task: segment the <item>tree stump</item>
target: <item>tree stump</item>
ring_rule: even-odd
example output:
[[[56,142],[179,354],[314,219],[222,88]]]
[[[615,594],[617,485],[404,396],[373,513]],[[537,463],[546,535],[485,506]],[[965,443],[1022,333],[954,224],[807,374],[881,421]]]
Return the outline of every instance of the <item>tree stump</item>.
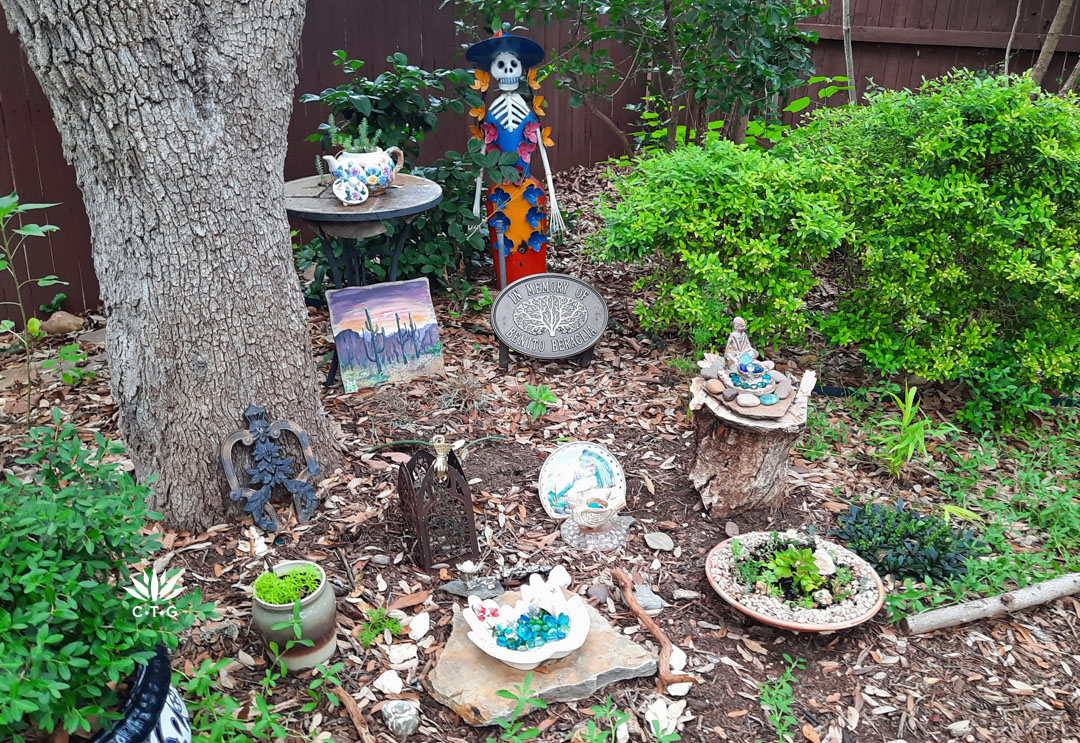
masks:
[[[703,378],[695,378],[691,384],[693,396],[690,407],[695,414],[696,453],[689,477],[711,515],[723,518],[748,510],[775,506],[783,496],[791,447],[805,429],[809,396],[815,384],[816,372],[809,371],[804,373],[798,388],[793,393],[796,397],[782,417],[771,419],[754,419],[739,415],[705,391]]]

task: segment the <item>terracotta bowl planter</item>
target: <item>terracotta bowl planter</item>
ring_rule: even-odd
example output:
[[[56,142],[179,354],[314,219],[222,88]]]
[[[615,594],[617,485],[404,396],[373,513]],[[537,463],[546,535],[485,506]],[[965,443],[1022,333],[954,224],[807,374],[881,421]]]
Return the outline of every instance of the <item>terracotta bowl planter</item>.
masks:
[[[301,600],[300,618],[302,630],[300,639],[310,639],[315,643],[311,646],[296,645],[282,657],[287,669],[292,671],[309,669],[327,661],[336,649],[336,598],[321,567],[313,562],[301,560],[282,561],[273,567],[273,572],[279,576],[293,568],[306,565],[315,567],[322,578],[316,590]],[[270,604],[253,595],[252,613],[254,626],[268,643],[273,642],[283,649],[289,641],[296,639],[290,628],[272,630],[274,624],[292,619],[293,603],[281,604]]]
[[[718,555],[730,554],[732,541],[745,539],[752,534],[765,534],[769,532],[752,532],[722,541],[709,552],[705,564],[705,572],[712,587],[722,598],[740,612],[765,624],[784,629],[801,632],[831,632],[854,627],[867,621],[877,614],[884,602],[885,590],[882,581],[872,566],[856,554],[837,544],[823,539],[817,539],[818,545],[827,546],[830,551],[842,557],[843,563],[850,566],[859,575],[867,576],[871,583],[871,589],[876,591],[876,597],[869,608],[853,617],[848,617],[835,621],[802,621],[774,616],[747,605],[743,596],[735,596],[720,583],[714,574],[714,565]]]

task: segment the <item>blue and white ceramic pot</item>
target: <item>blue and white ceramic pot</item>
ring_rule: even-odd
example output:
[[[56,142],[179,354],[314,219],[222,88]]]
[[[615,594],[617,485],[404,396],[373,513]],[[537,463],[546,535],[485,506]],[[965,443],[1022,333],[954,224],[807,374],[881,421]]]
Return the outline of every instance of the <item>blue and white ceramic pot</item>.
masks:
[[[171,666],[165,645],[158,644],[153,658],[144,666],[138,666],[133,678],[131,690],[121,710],[122,719],[114,723],[110,729],[102,731],[95,736],[91,743],[191,743],[192,739],[188,712],[184,702],[175,688],[171,686]]]

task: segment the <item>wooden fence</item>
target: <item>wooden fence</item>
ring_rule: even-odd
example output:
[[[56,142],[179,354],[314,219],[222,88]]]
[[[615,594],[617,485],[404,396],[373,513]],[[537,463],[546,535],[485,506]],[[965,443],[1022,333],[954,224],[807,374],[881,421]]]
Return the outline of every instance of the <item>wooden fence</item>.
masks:
[[[76,312],[96,307],[98,287],[91,260],[89,227],[72,167],[64,161],[49,105],[0,11],[0,99],[0,194],[17,188],[23,201],[62,202],[47,212],[46,219],[62,228],[38,244],[27,267],[31,275],[55,274],[69,283],[65,308]],[[869,80],[888,88],[914,87],[955,67],[990,69],[1001,64],[1016,10],[1015,0],[852,0],[853,47],[859,94],[864,92]],[[388,67],[384,57],[399,50],[424,69],[464,65],[454,26],[455,5],[437,0],[309,0],[299,59],[297,94],[320,91],[343,80],[340,69],[330,64],[332,51],[343,48],[352,57],[366,60],[365,71],[370,77]],[[557,169],[596,162],[621,151],[619,140],[585,109],[569,107],[567,97],[546,86],[544,92],[550,102],[548,120],[556,142],[552,165]],[[1013,69],[1019,70],[1032,65],[1058,0],[1024,0],[1015,39]],[[317,146],[302,141],[326,115],[320,104],[297,104],[290,124],[286,179],[312,173]],[[821,37],[813,58],[819,74],[844,75],[839,2],[805,26]],[[447,116],[425,144],[422,159],[431,159],[446,150],[463,147],[468,136],[465,118]],[[1052,89],[1080,54],[1080,24],[1074,12],[1046,81]],[[639,93],[628,85],[607,112],[620,124],[631,123],[626,107]],[[550,50],[560,45],[560,27],[538,28],[530,35]],[[57,287],[33,290],[31,306],[50,300]],[[0,299],[11,299],[11,284],[0,277]],[[836,106],[847,99],[840,93],[823,104]]]

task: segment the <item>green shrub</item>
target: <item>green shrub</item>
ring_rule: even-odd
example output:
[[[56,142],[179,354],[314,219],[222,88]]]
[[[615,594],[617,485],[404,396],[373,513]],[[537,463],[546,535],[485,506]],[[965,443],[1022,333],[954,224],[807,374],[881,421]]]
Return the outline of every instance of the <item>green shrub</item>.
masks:
[[[827,337],[836,344],[856,343],[872,365],[887,373],[906,371],[937,381],[967,380],[976,394],[966,416],[969,423],[995,408],[1016,414],[1007,402],[1039,403],[1039,386],[1070,392],[1080,384],[1080,258],[1076,245],[1080,229],[1080,114],[1075,101],[1044,93],[1026,77],[1005,78],[964,71],[924,83],[918,91],[870,91],[865,106],[818,110],[808,124],[794,131],[775,151],[795,166],[820,165],[824,174],[844,174],[833,183],[840,189],[854,231],[845,251],[854,273],[848,293],[822,325]]]
[[[311,594],[317,589],[322,579],[320,571],[312,565],[302,565],[293,568],[280,575],[270,572],[262,573],[256,580],[254,584],[254,591],[256,596],[263,601],[270,604],[290,604]]]
[[[617,202],[600,206],[604,224],[595,243],[601,260],[638,261],[649,259],[652,272],[638,282],[635,288],[651,292],[651,303],[639,302],[636,311],[647,330],[693,329],[693,339],[700,347],[722,342],[730,331],[733,314],[745,315],[750,333],[763,341],[795,337],[808,326],[803,297],[816,282],[811,269],[843,240],[847,232],[838,195],[817,187],[818,168],[811,163],[794,164],[724,141],[703,148],[685,147],[672,153],[638,158],[632,171],[616,180]]]
[[[972,529],[954,530],[942,519],[905,508],[901,500],[894,506],[871,505],[866,507],[852,506],[848,512],[838,517],[839,527],[830,531],[830,535],[843,540],[849,548],[871,563],[882,574],[891,574],[894,578],[943,579],[966,574],[968,561],[988,551],[985,544],[979,540]]]
[[[54,426],[31,428],[27,441],[31,454],[17,461],[29,470],[25,483],[8,470],[0,486],[0,610],[0,739],[22,741],[38,732],[89,730],[91,717],[104,724],[117,717],[115,709],[120,700],[116,685],[153,655],[157,642],[176,648],[176,632],[190,626],[195,618],[210,615],[214,606],[202,604],[196,591],[159,605],[128,595],[122,588],[132,586],[132,570],[160,547],[156,536],[142,533],[148,519],[160,517],[146,510],[147,486],[136,484],[115,460],[123,448],[96,433],[92,447],[82,443],[74,426],[60,424],[60,410],[53,409]]]

